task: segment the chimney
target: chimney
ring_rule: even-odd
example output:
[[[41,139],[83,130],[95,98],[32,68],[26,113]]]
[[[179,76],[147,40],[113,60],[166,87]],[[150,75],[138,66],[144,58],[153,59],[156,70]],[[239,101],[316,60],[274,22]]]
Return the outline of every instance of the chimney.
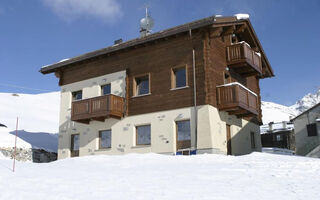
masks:
[[[120,39],[114,41],[114,45],[117,45],[123,42],[123,41],[120,37]]]
[[[284,129],[288,128],[287,127],[287,122],[285,121],[282,122],[283,128]]]
[[[273,128],[273,122],[271,122],[267,125],[269,125],[269,132],[272,132]]]

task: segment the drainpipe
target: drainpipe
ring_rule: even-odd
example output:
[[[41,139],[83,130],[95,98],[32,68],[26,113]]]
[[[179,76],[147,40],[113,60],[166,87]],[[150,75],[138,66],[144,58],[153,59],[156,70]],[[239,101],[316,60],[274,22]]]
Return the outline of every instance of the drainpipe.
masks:
[[[195,49],[192,43],[192,62],[193,72],[193,85],[194,101],[194,105],[195,127],[195,143],[194,147],[196,151],[197,148],[197,124],[198,120],[197,111],[197,102],[196,98],[197,96],[196,83],[196,79],[195,62]],[[191,41],[192,42],[192,36],[192,32],[190,28],[189,30],[189,34]]]

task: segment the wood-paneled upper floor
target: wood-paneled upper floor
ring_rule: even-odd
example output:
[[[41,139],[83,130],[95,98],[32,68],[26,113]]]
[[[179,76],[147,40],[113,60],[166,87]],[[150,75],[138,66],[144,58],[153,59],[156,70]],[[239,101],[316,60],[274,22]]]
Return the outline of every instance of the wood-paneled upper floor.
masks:
[[[123,111],[125,116],[175,109],[194,106],[194,76],[193,71],[195,71],[197,105],[209,104],[226,111],[230,110],[221,107],[221,101],[218,97],[217,86],[232,82],[239,82],[244,87],[256,93],[256,104],[253,110],[250,105],[242,106],[247,102],[243,102],[234,108],[248,109],[249,113],[256,115],[261,119],[259,79],[273,76],[272,70],[251,25],[249,20],[238,20],[234,17],[226,18],[209,17],[204,19],[170,29],[141,38],[129,41],[122,44],[110,47],[76,57],[41,69],[43,74],[54,72],[59,79],[59,85],[72,84],[84,80],[123,70],[127,72],[125,91],[124,107]],[[186,85],[177,89],[173,82],[176,69],[185,69],[178,73],[185,73]],[[137,95],[137,84],[148,78],[148,92],[143,95]],[[236,113],[242,113],[237,116],[246,116],[244,111],[231,110]],[[193,50],[195,54],[195,69],[193,69]]]

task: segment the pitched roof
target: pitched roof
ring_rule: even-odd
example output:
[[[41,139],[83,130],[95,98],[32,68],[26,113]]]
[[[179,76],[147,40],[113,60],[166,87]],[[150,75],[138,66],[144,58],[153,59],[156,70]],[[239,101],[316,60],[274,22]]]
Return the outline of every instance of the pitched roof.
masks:
[[[234,25],[246,23],[252,32],[254,39],[262,53],[262,57],[265,61],[270,72],[270,77],[274,75],[273,71],[258,39],[253,29],[249,19],[237,19],[237,17],[223,17],[212,16],[205,18],[188,23],[171,28],[148,35],[147,36],[134,39],[115,45],[114,45],[94,51],[78,56],[74,57],[70,59],[66,59],[56,63],[42,67],[40,70],[41,73],[45,74],[54,72],[61,68],[74,63],[78,62],[95,57],[124,49],[156,40],[192,30],[212,25],[217,26],[215,27],[230,25]]]

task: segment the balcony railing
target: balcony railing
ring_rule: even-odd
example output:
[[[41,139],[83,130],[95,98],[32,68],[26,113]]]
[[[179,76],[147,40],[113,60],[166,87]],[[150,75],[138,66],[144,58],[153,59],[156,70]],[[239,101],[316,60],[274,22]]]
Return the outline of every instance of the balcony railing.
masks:
[[[227,47],[227,64],[229,68],[240,74],[245,77],[255,75],[261,75],[262,71],[261,56],[252,49],[250,47],[247,43],[243,42],[240,43],[234,44],[233,44]]]
[[[104,121],[107,118],[111,117],[115,118],[119,118],[123,117],[124,109],[124,98],[110,94],[111,95],[107,95],[76,101],[72,102],[72,105],[71,120],[74,121],[82,123],[87,123],[87,124],[92,120],[100,121]]]
[[[254,116],[258,115],[259,105],[258,100],[258,96],[254,93],[239,83],[235,82],[235,83],[226,84],[221,86],[217,86],[217,99],[218,109],[221,110],[226,111],[230,114],[233,115],[237,115],[238,117],[247,116]]]

